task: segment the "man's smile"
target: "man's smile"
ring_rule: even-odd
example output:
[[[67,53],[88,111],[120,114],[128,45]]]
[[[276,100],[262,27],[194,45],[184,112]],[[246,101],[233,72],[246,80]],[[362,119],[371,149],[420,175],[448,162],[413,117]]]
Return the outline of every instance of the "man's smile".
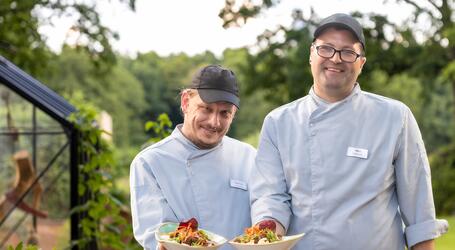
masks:
[[[215,128],[205,127],[201,126],[202,129],[207,133],[211,134],[215,134],[220,130]]]
[[[341,73],[345,71],[342,69],[331,67],[325,67],[324,69],[331,72]]]

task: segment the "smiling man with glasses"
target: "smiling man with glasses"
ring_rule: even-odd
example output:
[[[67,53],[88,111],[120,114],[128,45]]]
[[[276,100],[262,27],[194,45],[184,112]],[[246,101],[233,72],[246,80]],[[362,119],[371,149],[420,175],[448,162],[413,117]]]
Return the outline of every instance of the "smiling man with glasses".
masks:
[[[251,185],[252,219],[254,224],[269,225],[279,233],[291,235],[304,232],[308,234],[293,249],[312,250],[362,250],[366,249],[385,250],[403,250],[406,246],[412,250],[435,249],[433,240],[447,231],[447,220],[436,220],[431,184],[430,168],[419,128],[409,108],[399,101],[362,91],[357,79],[366,61],[366,47],[362,27],[354,18],[345,14],[335,14],[323,20],[314,32],[314,40],[310,48],[310,64],[314,82],[308,95],[274,110],[265,119],[261,133],[255,167],[252,173]]]
[[[329,102],[336,102],[345,98],[351,93],[356,83],[357,78],[361,71],[367,57],[363,56],[365,48],[365,39],[361,28],[359,29],[360,25],[356,25],[355,20],[346,15],[338,15],[330,19],[326,20],[318,28],[315,32],[314,41],[311,47],[310,62],[312,72],[314,79],[314,91],[316,95]],[[347,23],[334,22],[336,18],[344,18]]]

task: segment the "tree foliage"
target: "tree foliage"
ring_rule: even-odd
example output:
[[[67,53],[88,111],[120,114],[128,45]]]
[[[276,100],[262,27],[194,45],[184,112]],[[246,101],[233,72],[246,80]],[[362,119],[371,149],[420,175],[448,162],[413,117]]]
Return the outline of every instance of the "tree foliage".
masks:
[[[240,108],[236,113],[234,120],[229,131],[229,135],[236,138],[244,138],[257,132],[261,126],[264,118],[268,112],[272,110],[274,106],[267,98],[264,89],[254,89],[253,84],[246,83],[249,81],[258,82],[260,79],[251,78],[241,72],[248,69],[249,60],[247,59],[251,57],[247,49],[227,49],[223,52],[222,65],[232,70],[236,75],[238,81],[240,97]]]
[[[453,181],[455,178],[455,144],[451,144],[438,149],[430,158],[430,163],[432,167],[433,190],[436,210],[438,213],[451,215],[455,213],[455,182]]]
[[[277,4],[280,0],[263,0],[261,3],[257,4],[250,0],[246,0],[239,4],[234,0],[225,0],[225,6],[219,13],[219,17],[221,17],[224,21],[223,27],[233,27],[240,26],[246,23],[249,19],[254,17],[260,13],[263,8],[269,8]]]
[[[165,138],[171,134],[172,132],[172,123],[166,113],[161,113],[158,117],[156,121],[149,121],[145,123],[145,130],[148,131],[152,131],[152,136],[149,140],[149,142],[155,143]]]
[[[39,32],[39,28],[44,25],[52,25],[56,17],[71,17],[74,21],[70,31],[76,38],[77,42],[73,45],[77,48],[86,51],[95,66],[104,71],[115,63],[115,55],[110,43],[112,39],[117,39],[119,35],[101,23],[96,1],[47,0],[2,0],[0,3],[0,53],[20,67],[33,75],[44,75],[49,72],[44,65],[51,60],[54,56],[50,51],[46,44],[46,37]],[[133,11],[135,8],[135,0],[117,0],[127,4]]]
[[[141,114],[146,107],[145,94],[143,87],[140,81],[122,65],[118,65],[112,66],[109,74],[101,74],[96,70],[90,62],[90,57],[87,53],[65,46],[60,56],[50,63],[51,67],[59,68],[54,73],[42,78],[47,85],[62,95],[70,99],[77,95],[82,95],[93,104],[106,111],[112,116],[114,141],[117,146],[128,146],[132,144],[139,144],[147,138],[143,133],[143,120],[139,119],[137,113]]]

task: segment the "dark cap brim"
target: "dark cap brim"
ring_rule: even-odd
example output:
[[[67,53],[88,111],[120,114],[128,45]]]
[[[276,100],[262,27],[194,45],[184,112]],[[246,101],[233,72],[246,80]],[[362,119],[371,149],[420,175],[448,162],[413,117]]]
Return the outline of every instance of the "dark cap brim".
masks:
[[[203,101],[207,103],[222,102],[228,102],[234,104],[239,110],[240,106],[240,102],[239,97],[227,91],[220,90],[216,89],[197,89],[200,97]]]
[[[364,38],[354,30],[354,28],[349,25],[342,23],[334,21],[335,22],[330,22],[323,25],[317,28],[314,33],[314,41],[318,37],[327,29],[331,27],[336,27],[345,29],[351,32],[354,36],[361,44],[364,50],[365,50],[365,45]]]

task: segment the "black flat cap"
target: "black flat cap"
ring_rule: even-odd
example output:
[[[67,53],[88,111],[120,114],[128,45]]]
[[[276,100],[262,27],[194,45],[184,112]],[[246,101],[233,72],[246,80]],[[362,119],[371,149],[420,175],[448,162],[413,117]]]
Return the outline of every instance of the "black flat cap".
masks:
[[[340,13],[336,13],[322,20],[318,27],[316,29],[314,33],[314,39],[321,35],[325,29],[332,27],[336,27],[345,29],[350,31],[358,40],[362,45],[365,51],[365,40],[362,27],[358,21],[351,16],[346,14]]]
[[[210,65],[201,69],[197,72],[193,78],[190,88],[198,90],[199,95],[204,102],[209,103],[217,102],[221,101],[228,102],[234,104],[238,108],[240,107],[239,90],[236,77],[234,73],[230,70],[223,67],[219,65]]]

